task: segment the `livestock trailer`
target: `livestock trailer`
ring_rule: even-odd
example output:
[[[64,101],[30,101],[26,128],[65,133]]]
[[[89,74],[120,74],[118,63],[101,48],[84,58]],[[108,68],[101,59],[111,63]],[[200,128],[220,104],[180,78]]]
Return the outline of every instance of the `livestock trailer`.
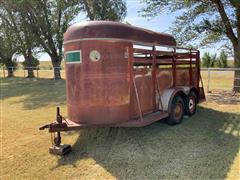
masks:
[[[177,47],[174,37],[168,34],[159,33],[118,22],[104,21],[89,21],[70,26],[64,35],[64,54],[66,74],[66,90],[68,118],[66,119],[61,116],[58,107],[57,114],[57,118],[55,122],[42,126],[40,129],[48,128],[50,133],[58,133],[54,139],[53,148],[50,148],[50,152],[64,154],[70,149],[70,146],[65,146],[61,145],[61,141],[60,132],[96,127],[142,127],[163,119],[170,125],[175,125],[181,123],[184,115],[192,115],[196,112],[196,104],[206,99],[205,98],[200,72],[200,56],[198,50]]]

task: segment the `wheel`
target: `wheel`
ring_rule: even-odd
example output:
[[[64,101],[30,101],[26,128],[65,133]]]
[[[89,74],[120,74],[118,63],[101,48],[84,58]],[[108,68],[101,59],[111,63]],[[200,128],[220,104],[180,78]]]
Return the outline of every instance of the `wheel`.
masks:
[[[196,110],[197,100],[197,95],[192,91],[191,91],[188,97],[188,98],[186,106],[186,115],[193,116],[191,115],[195,114]]]
[[[167,124],[172,125],[180,124],[182,121],[184,114],[184,103],[183,99],[179,96],[175,96],[172,102],[171,107],[170,114],[169,116],[166,120]]]

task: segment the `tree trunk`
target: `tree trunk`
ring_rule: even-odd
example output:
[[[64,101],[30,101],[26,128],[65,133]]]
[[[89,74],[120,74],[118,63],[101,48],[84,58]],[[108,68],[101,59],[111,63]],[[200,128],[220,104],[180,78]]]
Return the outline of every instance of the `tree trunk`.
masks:
[[[61,62],[58,57],[51,57],[53,67],[54,73],[54,79],[56,80],[60,80],[61,78],[61,67],[60,66]]]
[[[233,91],[238,92],[240,92],[240,70],[235,70],[234,74]],[[240,47],[236,48],[234,48],[234,67],[236,68],[240,68]]]
[[[32,55],[32,51],[31,47],[28,47],[26,53],[24,55],[25,60],[24,64],[25,68],[27,71],[27,78],[33,78],[35,77],[34,73],[34,69],[32,68],[34,68],[34,64],[33,60],[34,60]]]
[[[233,46],[234,48],[234,67],[236,68],[240,68],[240,5],[238,1],[238,3],[234,1],[233,3],[237,3],[233,5],[235,5],[235,9],[237,22],[237,43]],[[235,70],[234,77],[234,84],[233,91],[238,92],[240,92],[240,70]]]
[[[54,79],[56,80],[60,80],[61,79],[61,75],[60,66],[55,66],[54,69]]]
[[[27,69],[27,78],[34,78],[35,77],[34,72],[32,65],[32,57],[27,55],[28,56],[24,56],[25,60],[25,66],[24,64],[26,71]]]
[[[238,92],[240,92],[240,70],[235,70],[234,77],[234,86],[233,91]]]
[[[8,75],[7,77],[14,77],[14,69],[11,67],[7,67]]]
[[[28,72],[27,78],[34,78],[35,77],[33,68],[31,67],[29,68],[28,66],[27,70],[27,74]]]

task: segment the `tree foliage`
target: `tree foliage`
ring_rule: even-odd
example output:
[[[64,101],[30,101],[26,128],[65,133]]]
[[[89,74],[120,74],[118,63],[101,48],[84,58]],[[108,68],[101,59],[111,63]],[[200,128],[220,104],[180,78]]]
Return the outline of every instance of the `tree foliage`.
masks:
[[[217,66],[218,58],[217,59],[217,54],[215,53],[211,55],[209,52],[205,52],[201,60],[202,62],[202,67],[208,68],[212,68],[216,66]]]
[[[0,33],[4,33],[4,40],[2,37],[0,40],[4,45],[7,40],[9,49],[1,50],[2,55],[4,51],[4,56],[6,56],[8,50],[11,51],[11,46],[14,45],[14,53],[24,56],[25,60],[23,63],[24,66],[37,66],[38,62],[34,55],[40,51],[46,52],[50,56],[54,70],[55,79],[60,79],[60,67],[63,56],[63,35],[74,19],[81,11],[85,11],[90,20],[108,20],[121,21],[126,15],[126,3],[122,0],[101,0],[97,1],[89,0],[30,0],[10,0],[6,1],[0,1],[0,17],[5,23],[1,23],[4,28]],[[1,62],[5,61],[10,63],[10,58],[6,58],[1,55]],[[7,36],[11,37],[11,40],[6,39]]]
[[[215,53],[211,55],[211,58],[210,67],[215,67],[218,61],[217,53]]]
[[[5,22],[5,28],[8,28],[8,32],[3,32],[5,33],[9,33],[10,36],[13,37],[11,43],[13,43],[16,49],[16,54],[23,55],[25,60],[24,61],[23,65],[24,65],[32,67],[38,66],[39,62],[33,55],[33,51],[37,46],[37,44],[35,40],[34,42],[35,37],[31,32],[29,28],[27,28],[27,14],[25,10],[19,5],[21,5],[20,1],[13,0],[9,0],[1,3],[2,7],[0,14],[0,18]],[[34,77],[33,69],[31,68],[27,69],[28,73],[28,77]]]
[[[91,20],[105,20],[120,21],[124,19],[126,15],[126,2],[122,0],[97,0],[99,1],[93,0],[81,0],[83,10],[87,13],[87,17]]]
[[[8,1],[1,1],[1,6],[0,17],[6,21],[8,26],[12,29],[12,34],[14,34],[14,39],[13,41],[16,45],[17,49],[17,53],[23,55],[25,59],[23,65],[28,66],[36,66],[38,62],[34,55],[33,49],[41,50],[47,53],[51,58],[52,62],[55,72],[55,79],[60,79],[60,65],[62,60],[63,52],[63,34],[66,30],[71,22],[79,12],[80,10],[79,0],[58,0],[54,1],[50,0],[10,0]]]
[[[227,68],[228,67],[227,62],[227,57],[228,57],[224,50],[223,49],[220,53],[220,55],[218,61],[218,67],[223,68]]]
[[[202,62],[201,63],[202,67],[209,68],[217,67],[218,68],[226,68],[228,67],[227,62],[227,55],[223,49],[218,57],[216,53],[215,53],[211,55],[209,52],[206,52],[204,53],[202,58],[201,59]]]
[[[78,4],[78,0],[58,0],[54,1],[50,0],[34,0],[30,1],[26,0],[22,0],[22,6],[26,6],[27,16],[29,22],[28,26],[31,30],[31,31],[35,36],[37,41],[40,45],[43,50],[51,57],[52,64],[54,68],[54,73],[55,79],[61,79],[60,72],[60,67],[63,55],[63,35],[66,30],[71,22],[80,11],[80,5]]]
[[[202,60],[202,67],[204,67],[209,68],[211,64],[211,57],[209,52],[205,52],[201,60]]]
[[[17,64],[15,58],[13,58],[14,54],[17,52],[17,48],[15,43],[14,42],[14,38],[11,33],[11,29],[7,25],[6,21],[0,18],[0,64],[3,64],[8,70],[8,75],[9,77],[13,76],[13,68],[15,68]]]
[[[237,29],[236,23],[236,14],[234,13],[235,9],[233,5],[229,0],[206,0],[202,1],[196,0],[185,0],[181,1],[169,0],[142,0],[147,6],[141,10],[144,17],[154,17],[163,13],[176,13],[181,14],[176,17],[175,21],[170,29],[177,39],[179,44],[180,45],[184,45],[187,43],[194,43],[197,39],[197,44],[201,46],[205,46],[216,43],[222,41],[228,40],[228,34],[227,29],[232,28],[234,36]],[[216,4],[219,1],[224,6],[227,17],[229,21],[229,28],[222,28],[226,26],[225,25],[223,19],[222,19]]]
[[[172,0],[143,0],[142,2],[147,6],[141,10],[142,15],[146,17],[154,17],[162,13],[177,13],[176,19],[171,28],[172,33],[174,34],[178,41],[178,45],[183,45],[187,44],[192,43],[196,44],[202,47],[212,45],[220,42],[224,42],[225,46],[229,48],[231,44],[234,54],[234,63],[235,67],[240,68],[240,0],[185,0],[180,1]],[[235,71],[234,91],[235,90],[240,92],[240,71]]]

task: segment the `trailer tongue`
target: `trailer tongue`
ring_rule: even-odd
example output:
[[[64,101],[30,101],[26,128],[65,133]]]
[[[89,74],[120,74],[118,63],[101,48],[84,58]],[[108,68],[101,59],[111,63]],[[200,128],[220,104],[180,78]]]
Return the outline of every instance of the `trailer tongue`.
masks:
[[[66,144],[61,144],[61,136],[60,131],[57,131],[57,135],[56,133],[51,131],[52,128],[55,127],[53,128],[59,127],[64,128],[62,127],[67,127],[67,126],[66,122],[63,122],[63,118],[60,114],[60,109],[61,108],[57,107],[56,120],[55,122],[45,125],[41,126],[39,129],[39,130],[43,130],[47,128],[48,128],[50,133],[51,133],[51,137],[52,147],[49,148],[49,153],[57,155],[64,155],[70,152],[71,150],[71,146]]]

